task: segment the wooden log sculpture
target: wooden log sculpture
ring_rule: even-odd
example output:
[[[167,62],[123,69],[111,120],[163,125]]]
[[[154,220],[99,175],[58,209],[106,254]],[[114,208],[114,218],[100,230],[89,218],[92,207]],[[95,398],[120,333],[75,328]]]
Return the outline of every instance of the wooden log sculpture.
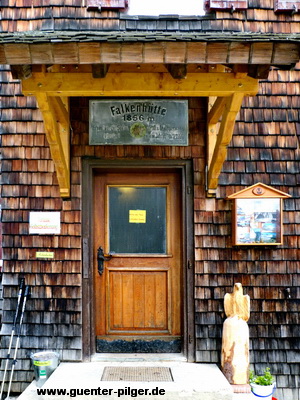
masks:
[[[231,384],[236,385],[244,385],[248,383],[249,377],[249,329],[247,323],[250,316],[250,297],[247,295],[243,295],[242,283],[235,283],[233,293],[227,293],[224,298],[224,303],[225,313],[227,317],[223,325],[222,348],[221,364],[223,373]]]

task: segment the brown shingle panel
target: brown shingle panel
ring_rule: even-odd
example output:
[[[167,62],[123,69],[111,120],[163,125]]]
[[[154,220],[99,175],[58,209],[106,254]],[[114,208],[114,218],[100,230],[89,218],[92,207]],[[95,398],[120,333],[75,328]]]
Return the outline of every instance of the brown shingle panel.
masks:
[[[251,63],[256,64],[271,64],[273,51],[273,44],[271,43],[253,43],[251,46]]]
[[[162,43],[156,42],[152,42],[150,43],[145,43],[144,48],[144,53],[143,58],[144,56],[144,62],[149,63],[151,62],[156,63],[163,63],[164,61],[164,47]]]
[[[143,61],[143,47],[141,43],[132,43],[130,44],[122,44],[121,47],[121,52],[120,59],[121,57],[121,62],[125,62],[133,63],[131,62],[140,63]]]
[[[186,61],[186,43],[166,43],[165,46],[165,63],[185,63]]]
[[[31,62],[29,47],[27,44],[20,44],[16,45],[6,44],[4,45],[5,53],[5,57],[8,64],[30,64]]]
[[[79,43],[78,49],[79,55],[79,63],[82,64],[92,64],[101,62],[100,57],[100,43],[91,43],[87,44],[83,42],[84,43]]]
[[[294,63],[298,62],[299,58],[299,46],[295,44],[291,43],[275,43],[274,46],[274,51],[273,60],[274,64],[284,64],[286,59],[288,53],[290,58],[291,56],[291,59],[294,59]]]
[[[119,63],[121,60],[121,46],[122,45],[118,44],[101,43],[101,59],[103,63]]]
[[[234,63],[241,64],[248,63],[250,54],[250,44],[244,43],[231,43],[229,48],[229,52],[228,63]]]
[[[217,45],[213,45],[209,42],[207,45],[207,51],[206,62],[214,64],[215,63],[226,63],[227,61],[228,47],[228,43],[220,43]]]
[[[79,61],[78,52],[78,48],[75,44],[71,43],[64,43],[60,44],[57,44],[53,49],[53,56],[54,62],[59,64],[62,63],[73,63],[77,64]]]

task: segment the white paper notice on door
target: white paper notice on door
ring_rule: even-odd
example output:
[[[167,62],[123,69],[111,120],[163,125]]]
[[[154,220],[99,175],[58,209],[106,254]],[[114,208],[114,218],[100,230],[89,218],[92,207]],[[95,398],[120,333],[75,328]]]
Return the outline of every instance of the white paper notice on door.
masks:
[[[146,210],[129,210],[129,223],[146,223]]]

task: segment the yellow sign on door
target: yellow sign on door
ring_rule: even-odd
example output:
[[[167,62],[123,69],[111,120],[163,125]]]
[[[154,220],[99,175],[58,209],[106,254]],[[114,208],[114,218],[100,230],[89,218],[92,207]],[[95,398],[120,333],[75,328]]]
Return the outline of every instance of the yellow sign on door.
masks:
[[[146,223],[146,210],[129,210],[129,223]]]

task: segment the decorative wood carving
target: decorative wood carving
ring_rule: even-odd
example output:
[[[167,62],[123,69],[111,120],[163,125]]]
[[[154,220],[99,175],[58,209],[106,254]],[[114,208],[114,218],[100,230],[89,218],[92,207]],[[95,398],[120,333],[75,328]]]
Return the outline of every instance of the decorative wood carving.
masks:
[[[224,298],[224,303],[225,313],[227,317],[223,325],[222,344],[222,351],[221,362],[222,370],[229,383],[236,385],[243,385],[248,383],[249,365],[249,329],[247,323],[250,316],[250,297],[247,295],[243,295],[242,283],[235,283],[233,293],[227,293]]]

